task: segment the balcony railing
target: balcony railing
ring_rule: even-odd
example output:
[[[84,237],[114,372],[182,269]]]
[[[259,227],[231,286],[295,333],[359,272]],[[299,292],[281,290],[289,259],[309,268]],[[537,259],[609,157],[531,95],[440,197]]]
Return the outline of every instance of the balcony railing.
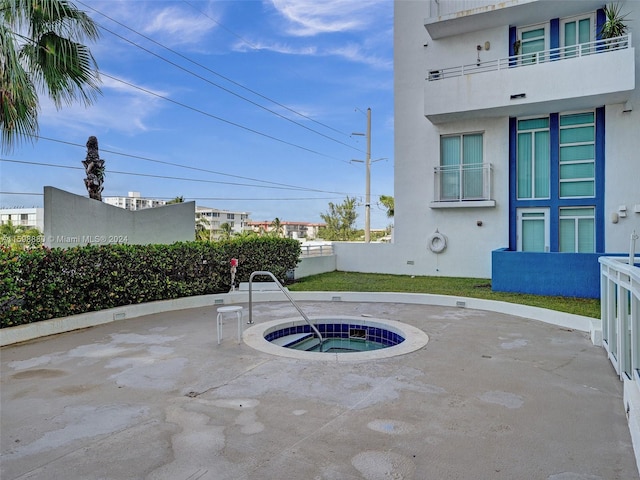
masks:
[[[427,81],[434,81],[466,75],[503,70],[518,67],[522,67],[592,55],[630,48],[632,44],[631,33],[619,37],[557,48],[536,52],[522,54],[498,59],[459,66],[434,70],[430,70],[427,77]]]
[[[434,177],[435,181],[434,190],[435,194],[434,198],[435,202],[458,202],[491,200],[491,176],[492,168],[491,164],[487,163],[479,164],[467,164],[448,166],[440,166],[434,168]]]
[[[334,254],[332,244],[327,244],[323,245],[301,245],[301,257],[307,257],[328,256]]]

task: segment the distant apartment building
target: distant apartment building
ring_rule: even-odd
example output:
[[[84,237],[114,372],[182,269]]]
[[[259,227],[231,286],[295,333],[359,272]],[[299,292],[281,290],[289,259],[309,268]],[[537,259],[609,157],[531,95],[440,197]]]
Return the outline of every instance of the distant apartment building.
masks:
[[[113,196],[103,197],[103,201],[107,204],[133,211],[156,207],[166,205],[167,202],[165,200],[145,198],[141,197],[139,192],[132,192],[128,192],[128,197]]]
[[[208,207],[200,206],[196,206],[196,229],[203,229],[209,231],[209,240],[217,240],[224,234],[225,230],[224,224],[228,224],[230,228],[229,234],[240,234],[249,229],[249,212],[243,212],[224,210]]]
[[[38,208],[34,207],[32,208],[6,208],[0,209],[0,224],[3,225],[11,222],[13,226],[24,228],[36,228],[42,233],[44,229],[44,208]]]
[[[281,231],[281,235],[286,238],[301,239],[309,239],[309,240],[317,238],[319,229],[326,226],[326,224],[322,223],[299,222],[287,221],[280,222]],[[273,220],[266,220],[264,221],[252,221],[248,223],[255,233],[265,232],[269,232],[273,231]]]

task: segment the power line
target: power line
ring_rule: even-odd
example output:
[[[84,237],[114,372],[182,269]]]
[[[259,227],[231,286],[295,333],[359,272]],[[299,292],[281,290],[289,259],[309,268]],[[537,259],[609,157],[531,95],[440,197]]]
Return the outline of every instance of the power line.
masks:
[[[224,91],[285,120],[330,140],[357,151],[362,151],[353,146],[317,131],[307,126],[293,120],[277,112],[257,103],[194,72],[124,37],[100,24],[97,25],[107,32],[159,59]],[[343,135],[348,136],[348,135],[298,112],[274,100],[244,86],[237,82],[201,64],[141,33],[116,20],[88,5],[78,1],[79,3],[128,30],[163,48],[185,60],[231,83],[275,104],[291,112],[304,118]]]
[[[297,187],[288,187],[248,184],[233,182],[227,182],[203,179],[198,179],[161,175],[119,171],[113,170],[108,170],[104,173],[112,174],[127,175],[154,178],[174,180],[201,183],[207,183],[246,187],[288,190],[305,190]],[[84,170],[84,168],[80,167],[39,162],[1,158],[0,162],[7,162],[11,163],[31,165],[78,170]],[[314,190],[308,190],[319,193],[324,193],[340,195],[348,195],[347,193],[330,191]]]
[[[229,33],[248,45],[255,50],[259,50],[259,47],[254,45],[243,37],[231,30],[220,22],[213,18],[197,8],[191,3],[185,0],[182,0],[183,2],[191,7],[199,13],[207,18],[225,30]]]
[[[148,94],[162,99],[219,121],[236,127],[255,134],[278,142],[287,145],[321,156],[341,161],[345,161],[344,160],[317,151],[276,137],[271,135],[223,118],[175,100],[134,84],[105,73],[101,71],[100,75],[104,76],[113,80],[121,83]]]
[[[133,155],[106,149],[100,148],[100,153],[107,153],[151,162],[161,164],[197,171],[244,180],[258,182],[273,185],[308,191],[316,191],[315,189],[259,179],[255,178],[231,174],[211,170],[182,164],[173,162],[164,161],[138,155]],[[30,135],[33,137],[39,139],[78,147],[85,148],[85,145],[72,142],[35,135]]]
[[[182,197],[186,200],[191,201],[199,200],[210,201],[208,200],[217,201],[297,201],[320,200],[330,200],[336,197],[284,197],[280,198],[270,197],[244,197],[246,198],[236,197],[232,198],[228,197]],[[45,193],[27,192],[14,192],[0,191],[0,195],[20,195],[41,196]],[[153,199],[166,200],[170,200],[176,197],[169,197],[153,196]],[[126,195],[105,195],[105,197],[115,197],[124,196]]]

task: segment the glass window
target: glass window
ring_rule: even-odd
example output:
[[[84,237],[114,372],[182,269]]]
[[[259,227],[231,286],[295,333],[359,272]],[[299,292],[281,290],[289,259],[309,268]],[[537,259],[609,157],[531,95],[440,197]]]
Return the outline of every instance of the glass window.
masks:
[[[518,209],[517,215],[518,219],[518,250],[529,252],[542,252],[549,251],[549,210],[545,208],[541,209],[537,208],[526,208],[522,209]]]
[[[528,64],[546,61],[546,59],[543,52],[547,49],[546,30],[546,25],[537,25],[539,26],[527,27],[519,30],[520,49],[521,61],[522,64]]]
[[[580,207],[578,208],[560,208],[559,217],[559,252],[565,252],[591,253],[595,252],[595,207]]]
[[[517,147],[517,199],[549,198],[550,147],[549,132],[549,119],[545,118],[518,120]]]
[[[440,200],[444,201],[451,200],[470,200],[483,198],[484,192],[483,169],[483,134],[477,133],[441,137],[440,180]]]
[[[585,113],[569,114],[560,116],[560,129],[559,162],[560,198],[583,197],[595,197],[595,115],[592,111]]]
[[[592,14],[584,17],[575,17],[568,19],[562,20],[561,25],[561,41],[564,48],[563,52],[564,56],[576,56],[578,53],[585,54],[591,53],[592,45],[588,44],[594,40],[595,26],[595,22]]]

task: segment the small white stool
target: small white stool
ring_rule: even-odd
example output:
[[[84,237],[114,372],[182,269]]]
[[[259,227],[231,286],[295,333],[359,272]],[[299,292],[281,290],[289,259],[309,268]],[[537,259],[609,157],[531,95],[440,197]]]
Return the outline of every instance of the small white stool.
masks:
[[[238,343],[241,343],[242,326],[243,306],[226,306],[217,308],[217,341],[220,345],[222,338],[222,323],[223,317],[225,313],[235,313],[237,316],[238,332]]]

